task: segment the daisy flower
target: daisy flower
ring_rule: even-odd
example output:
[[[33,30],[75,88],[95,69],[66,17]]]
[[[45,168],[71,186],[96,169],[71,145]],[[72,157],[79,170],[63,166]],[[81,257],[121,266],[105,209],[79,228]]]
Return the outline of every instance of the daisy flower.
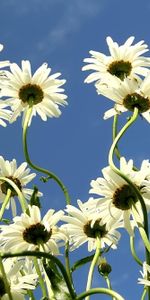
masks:
[[[1,155],[0,158],[0,175],[1,177],[5,177],[9,179],[14,182],[22,193],[25,199],[30,200],[33,190],[25,187],[36,175],[37,174],[33,173],[29,174],[31,169],[27,168],[27,164],[28,163],[24,162],[17,168],[17,163],[15,159],[11,161],[5,160]],[[3,203],[5,199],[8,189],[12,190],[11,191],[10,203],[11,203],[12,212],[15,217],[16,213],[16,209],[15,198],[17,195],[16,191],[13,188],[8,182],[0,181],[0,203]],[[8,209],[9,207],[9,203],[6,208]],[[43,194],[39,193],[38,196],[42,195]]]
[[[9,225],[0,225],[2,231],[1,234],[2,240],[1,238],[1,243],[4,247],[4,251],[11,251],[13,252],[18,250],[23,251],[32,251],[37,250],[42,251],[49,252],[55,255],[59,255],[59,247],[63,244],[66,239],[66,235],[56,224],[60,221],[62,216],[63,216],[64,212],[60,210],[60,211],[56,212],[52,209],[48,210],[48,211],[42,220],[40,210],[37,206],[32,206],[28,206],[29,211],[29,215],[26,213],[22,213],[21,216],[16,216],[13,220],[14,223]]]
[[[110,78],[116,77],[123,81],[126,77],[130,77],[139,78],[136,74],[144,76],[146,75],[148,70],[145,68],[150,66],[150,59],[146,57],[140,56],[144,53],[148,51],[147,46],[143,40],[133,45],[132,44],[134,40],[134,36],[130,36],[123,45],[119,46],[118,43],[114,42],[111,37],[106,37],[106,41],[111,55],[107,56],[102,53],[94,51],[89,52],[92,57],[84,59],[84,62],[89,63],[81,69],[83,70],[94,70],[94,72],[88,76],[85,80],[86,84],[95,81],[97,82],[106,77],[112,77]]]
[[[47,121],[47,117],[60,117],[61,112],[58,105],[63,105],[67,104],[66,100],[67,96],[62,93],[65,89],[59,88],[66,82],[57,78],[62,74],[60,73],[56,73],[49,76],[51,70],[46,63],[42,64],[36,71],[32,76],[31,70],[31,66],[29,61],[24,61],[23,59],[21,68],[15,63],[10,64],[10,68],[11,72],[7,70],[6,74],[8,79],[6,83],[3,84],[2,93],[3,97],[4,96],[9,98],[5,102],[10,105],[13,112],[11,117],[10,122],[14,122],[23,111],[23,121],[25,116],[26,112],[30,105],[32,105],[33,109],[31,117],[30,122],[31,123],[32,116],[39,114],[43,121]]]
[[[67,205],[67,207],[66,211],[68,214],[68,216],[63,216],[63,220],[68,223],[61,226],[66,230],[66,231],[69,237],[69,239],[71,246],[70,250],[74,250],[79,247],[85,243],[88,243],[88,251],[91,251],[96,249],[96,240],[97,234],[99,234],[101,241],[101,245],[102,249],[106,245],[108,245],[115,249],[117,244],[120,237],[120,233],[116,230],[117,227],[121,227],[117,224],[113,224],[113,222],[106,222],[104,217],[103,219],[95,212],[92,213],[84,208],[84,206],[80,200],[77,201],[79,208],[79,209],[71,205]]]
[[[150,286],[150,278],[148,278],[150,274],[150,267],[145,261],[143,264],[143,273],[141,270],[140,272],[143,278],[138,278],[138,282],[139,284],[143,284],[147,286]]]
[[[139,218],[142,224],[143,220],[143,216],[140,203],[138,200],[136,195],[131,186],[121,177],[117,174],[108,166],[102,170],[103,176],[91,181],[91,188],[89,193],[96,194],[104,198],[94,200],[96,201],[97,211],[99,210],[102,216],[106,218],[111,218],[115,221],[123,221],[124,226],[130,235],[133,235],[133,228],[136,224],[132,211],[133,202],[139,214]],[[150,164],[148,160],[144,160],[139,171],[133,171],[133,160],[126,161],[124,157],[121,157],[120,162],[120,168],[121,172],[127,176],[136,186],[141,194],[145,202],[145,204],[148,210],[150,209],[149,196],[150,198],[150,182],[148,178],[150,178]],[[93,207],[94,202],[90,201],[89,206]]]
[[[105,112],[104,116],[104,120],[105,119],[109,118],[117,114],[128,111],[133,111],[135,107],[138,108],[140,114],[150,123],[150,72],[144,80],[138,80],[126,78],[124,81],[120,81],[117,79],[107,80],[107,84],[106,82],[102,82],[98,84],[96,84],[97,92],[110,99],[115,102],[115,107]]]
[[[26,294],[28,290],[32,290],[36,288],[37,281],[38,279],[38,275],[36,274],[31,274],[23,275],[21,274],[22,264],[18,261],[11,258],[9,258],[3,261],[3,265],[5,270],[6,275],[12,297],[13,300],[24,300],[25,298],[25,294]],[[3,300],[9,300],[9,297],[6,290],[4,281],[2,276],[0,272],[0,299]]]

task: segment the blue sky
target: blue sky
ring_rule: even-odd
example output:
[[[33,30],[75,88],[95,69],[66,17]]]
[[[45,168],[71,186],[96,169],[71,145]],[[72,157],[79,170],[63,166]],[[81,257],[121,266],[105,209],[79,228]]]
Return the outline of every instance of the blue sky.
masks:
[[[72,204],[76,204],[76,199],[87,200],[91,180],[101,175],[101,169],[107,165],[107,158],[112,136],[111,128],[112,120],[103,121],[103,115],[106,110],[112,107],[111,101],[97,95],[93,84],[88,85],[83,83],[87,73],[81,71],[84,58],[89,57],[89,50],[94,50],[109,54],[105,40],[106,36],[110,36],[119,43],[123,43],[131,35],[135,36],[135,41],[144,40],[150,46],[149,18],[150,12],[150,4],[148,0],[143,1],[97,0],[28,0],[24,1],[16,0],[1,0],[0,5],[1,16],[0,21],[0,43],[4,44],[4,49],[1,55],[1,60],[8,59],[19,64],[22,59],[30,59],[34,72],[43,62],[47,62],[52,69],[52,73],[61,72],[62,78],[66,78],[65,90],[68,97],[68,106],[62,109],[62,116],[58,119],[50,119],[45,123],[38,117],[33,119],[29,132],[29,151],[34,162],[55,172],[62,180],[68,188],[72,199]],[[136,284],[140,272],[130,255],[128,234],[124,234],[119,244],[118,251],[111,251],[107,259],[112,263],[113,271],[111,276],[114,289],[120,292],[127,300],[135,298],[139,299],[141,294],[141,287]],[[139,118],[136,124],[128,131],[120,145],[123,154],[127,159],[132,158],[139,167],[143,159],[150,159],[149,124]],[[24,160],[21,136],[21,117],[13,124],[4,129],[0,127],[1,145],[1,155],[10,160],[16,158],[19,164]],[[54,182],[47,184],[40,184],[38,175],[36,182],[44,193],[43,203],[43,212],[52,207],[56,209],[64,208],[65,204],[63,195]],[[76,251],[76,258],[87,254],[85,246],[80,250]],[[94,281],[95,286],[101,285],[101,279],[95,274]],[[138,238],[137,245],[139,256],[143,255],[142,248]],[[88,268],[78,271],[85,277]],[[77,286],[79,274],[74,274]],[[126,122],[126,113],[122,117],[122,122]],[[79,291],[83,290],[84,283],[79,287]],[[93,296],[92,299],[100,299],[100,296]],[[101,296],[104,300],[110,297]],[[74,262],[74,252],[71,258]]]

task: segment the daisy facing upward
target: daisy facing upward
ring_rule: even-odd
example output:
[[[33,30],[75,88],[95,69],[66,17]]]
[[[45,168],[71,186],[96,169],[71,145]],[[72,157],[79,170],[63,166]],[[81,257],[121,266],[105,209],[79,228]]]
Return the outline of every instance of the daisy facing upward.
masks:
[[[59,248],[64,242],[67,238],[63,230],[56,225],[61,219],[64,213],[61,210],[57,212],[50,208],[42,220],[40,210],[37,206],[32,206],[28,205],[29,213],[22,213],[21,216],[16,216],[13,220],[14,223],[9,225],[1,225],[1,244],[6,252],[10,251],[14,252],[19,250],[20,251],[32,251],[37,250],[47,252],[49,252],[54,255],[59,255]]]
[[[30,174],[30,170],[31,169],[27,168],[27,164],[26,162],[22,163],[19,167],[17,167],[17,163],[15,159],[11,161],[5,160],[1,155],[0,158],[0,177],[4,177],[11,180],[13,182],[14,182],[21,192],[26,200],[30,200],[33,191],[32,189],[26,188],[26,186],[29,182],[35,178],[36,174],[34,173]],[[0,203],[4,204],[3,203],[7,194],[9,188],[10,192],[11,190],[10,197],[10,201],[9,201],[7,206],[6,207],[8,210],[9,206],[9,202],[11,204],[12,212],[14,217],[16,214],[16,205],[15,200],[16,196],[18,196],[16,192],[10,184],[6,181],[0,181]],[[38,196],[42,196],[42,194],[38,192]]]
[[[101,248],[103,248],[107,245],[115,249],[117,244],[120,237],[120,233],[116,229],[120,227],[120,224],[116,222],[109,222],[104,218],[101,217],[100,214],[97,214],[96,210],[92,212],[85,209],[84,206],[80,200],[78,200],[78,204],[79,208],[77,208],[71,205],[67,205],[66,211],[69,215],[62,218],[67,224],[61,226],[66,230],[66,232],[69,237],[69,241],[71,246],[71,250],[78,248],[85,243],[88,243],[88,251],[96,250],[96,239],[98,235],[101,244]]]
[[[49,76],[51,70],[46,63],[39,67],[32,76],[31,70],[31,66],[29,61],[24,61],[23,59],[22,64],[22,69],[15,63],[10,64],[10,71],[6,71],[6,75],[8,80],[3,84],[2,89],[2,96],[7,97],[5,101],[12,109],[12,115],[9,122],[14,122],[22,112],[24,113],[23,122],[24,120],[25,114],[29,106],[33,106],[32,114],[30,120],[31,124],[32,116],[36,116],[36,112],[41,117],[43,121],[47,121],[47,117],[60,117],[61,112],[58,105],[65,105],[67,104],[66,100],[67,96],[63,94],[64,90],[61,87],[66,81],[58,78],[62,73],[56,73]]]
[[[133,235],[133,228],[136,224],[132,211],[133,204],[135,205],[140,217],[141,223],[143,222],[143,217],[140,202],[139,202],[135,193],[129,184],[122,178],[117,174],[109,166],[101,170],[103,175],[104,176],[91,181],[91,188],[89,192],[103,197],[98,200],[98,198],[95,200],[90,200],[89,205],[91,207],[96,203],[97,211],[99,210],[102,216],[118,221],[118,220],[123,221],[124,226],[130,235]],[[136,186],[139,190],[144,200],[147,209],[149,212],[150,206],[149,200],[150,194],[150,164],[148,160],[144,160],[139,171],[133,171],[133,160],[126,161],[125,158],[121,157],[120,162],[120,168],[121,172],[127,176]]]
[[[90,83],[94,81],[97,83],[103,79],[109,77],[111,78],[116,77],[123,80],[128,77],[133,78],[140,78],[136,75],[146,76],[148,71],[147,67],[150,67],[150,59],[146,57],[140,56],[148,51],[147,46],[142,40],[136,44],[132,45],[134,39],[133,35],[127,39],[125,43],[120,46],[119,47],[118,43],[113,41],[111,37],[107,37],[106,40],[108,47],[109,47],[110,55],[108,56],[102,53],[94,51],[89,51],[92,57],[84,59],[84,62],[89,63],[83,67],[82,70],[94,70],[94,72],[88,76],[85,80],[85,82]]]

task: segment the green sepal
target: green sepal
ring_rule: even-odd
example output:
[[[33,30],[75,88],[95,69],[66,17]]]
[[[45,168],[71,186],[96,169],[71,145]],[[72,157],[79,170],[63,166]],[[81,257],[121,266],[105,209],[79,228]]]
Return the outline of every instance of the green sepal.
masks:
[[[47,176],[47,177],[42,176],[41,178],[40,176],[40,180],[45,183],[47,183],[52,177],[51,176]]]
[[[1,219],[1,222],[4,222],[6,224],[10,224],[11,221],[8,219],[5,218]]]
[[[38,195],[38,190],[37,186],[34,186],[33,190],[34,189],[30,199],[30,205],[33,206],[34,205],[39,207],[40,209],[41,207],[41,206],[39,198],[37,195]]]

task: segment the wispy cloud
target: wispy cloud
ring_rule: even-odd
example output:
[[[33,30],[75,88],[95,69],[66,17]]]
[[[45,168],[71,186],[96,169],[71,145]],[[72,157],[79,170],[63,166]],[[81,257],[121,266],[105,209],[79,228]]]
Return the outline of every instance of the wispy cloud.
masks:
[[[144,248],[145,250],[143,242],[141,239],[138,239],[137,243],[136,241],[136,246],[137,252],[142,253],[144,253]]]
[[[111,281],[113,287],[118,288],[116,287],[121,285],[119,284],[121,284],[129,279],[129,274],[127,273],[123,273],[122,276],[118,276],[120,277],[113,280],[112,279],[112,283]]]
[[[64,8],[63,14],[62,16],[55,27],[56,28],[51,28],[49,32],[38,42],[37,47],[39,51],[47,50],[46,49],[49,42],[52,46],[53,45],[49,51],[54,51],[57,46],[61,44],[65,44],[66,41],[69,35],[79,30],[86,20],[94,17],[102,11],[104,7],[106,7],[108,2],[107,0],[103,0],[99,1],[100,0],[79,0],[73,1],[69,0],[61,1],[62,4],[63,2]]]

